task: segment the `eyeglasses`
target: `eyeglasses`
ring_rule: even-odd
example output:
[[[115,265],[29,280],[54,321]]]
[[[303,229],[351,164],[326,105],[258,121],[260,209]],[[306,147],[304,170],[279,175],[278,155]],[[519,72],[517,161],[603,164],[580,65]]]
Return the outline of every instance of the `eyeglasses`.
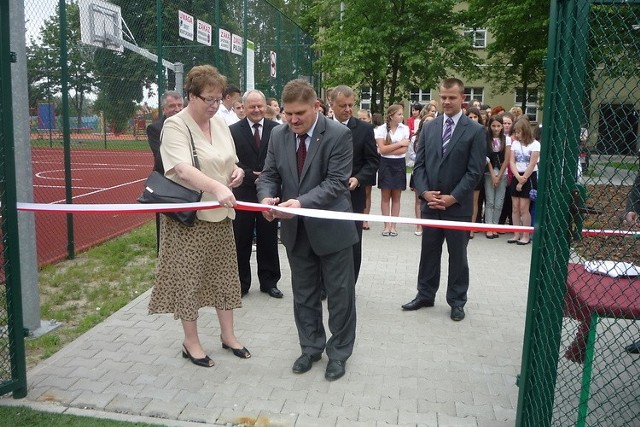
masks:
[[[205,98],[199,95],[195,95],[196,97],[200,99],[204,102],[209,105],[219,104],[222,102],[222,98],[210,98],[212,97]]]

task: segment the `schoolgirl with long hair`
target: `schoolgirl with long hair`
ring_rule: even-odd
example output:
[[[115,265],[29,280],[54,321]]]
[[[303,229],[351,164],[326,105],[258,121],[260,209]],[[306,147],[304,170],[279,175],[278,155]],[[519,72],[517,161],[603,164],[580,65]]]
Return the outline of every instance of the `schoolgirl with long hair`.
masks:
[[[387,108],[385,123],[375,128],[374,132],[378,149],[381,156],[378,174],[378,187],[381,191],[381,207],[382,215],[398,217],[400,212],[400,200],[402,191],[406,189],[406,162],[405,158],[410,142],[410,136],[409,127],[404,124],[404,110],[402,104],[393,104]],[[384,223],[383,236],[397,236],[396,223],[390,221]]]

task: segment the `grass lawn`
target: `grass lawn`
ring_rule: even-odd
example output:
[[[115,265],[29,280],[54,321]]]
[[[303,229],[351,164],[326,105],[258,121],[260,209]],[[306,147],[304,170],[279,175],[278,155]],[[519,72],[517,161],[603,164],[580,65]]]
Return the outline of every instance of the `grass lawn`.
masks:
[[[4,426],[21,427],[92,427],[145,426],[157,426],[157,424],[135,423],[126,422],[107,419],[103,419],[54,413],[34,410],[26,407],[0,406],[0,425]]]
[[[155,222],[151,221],[139,228],[80,254],[74,259],[43,267],[39,273],[39,284],[41,307],[41,318],[45,320],[55,320],[62,323],[61,327],[40,337],[26,340],[27,367],[31,367],[50,356],[67,344],[146,291],[154,284],[156,257]]]

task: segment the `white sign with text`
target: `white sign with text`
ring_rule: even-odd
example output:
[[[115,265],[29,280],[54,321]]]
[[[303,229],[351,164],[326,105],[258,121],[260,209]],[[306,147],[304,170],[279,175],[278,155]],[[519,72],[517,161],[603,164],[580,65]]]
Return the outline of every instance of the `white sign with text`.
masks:
[[[219,29],[219,49],[227,51],[231,51],[231,34],[230,32],[223,29]]]
[[[197,22],[197,41],[210,47],[212,43],[212,26],[205,22],[198,19]]]
[[[231,52],[238,55],[242,55],[243,53],[243,39],[240,35],[233,34],[232,37],[232,48]]]
[[[179,10],[179,34],[180,36],[189,40],[193,40],[194,36],[194,17],[184,12]]]

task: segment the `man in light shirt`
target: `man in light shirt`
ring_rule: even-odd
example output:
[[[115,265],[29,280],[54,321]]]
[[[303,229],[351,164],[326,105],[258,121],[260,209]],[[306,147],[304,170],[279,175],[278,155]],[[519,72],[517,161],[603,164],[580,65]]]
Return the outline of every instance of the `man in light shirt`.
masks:
[[[233,108],[234,104],[240,97],[241,93],[240,89],[236,86],[232,84],[228,84],[223,93],[223,98],[221,104],[218,109],[216,115],[222,117],[225,121],[227,125],[232,125],[240,120],[236,113],[234,112]]]

